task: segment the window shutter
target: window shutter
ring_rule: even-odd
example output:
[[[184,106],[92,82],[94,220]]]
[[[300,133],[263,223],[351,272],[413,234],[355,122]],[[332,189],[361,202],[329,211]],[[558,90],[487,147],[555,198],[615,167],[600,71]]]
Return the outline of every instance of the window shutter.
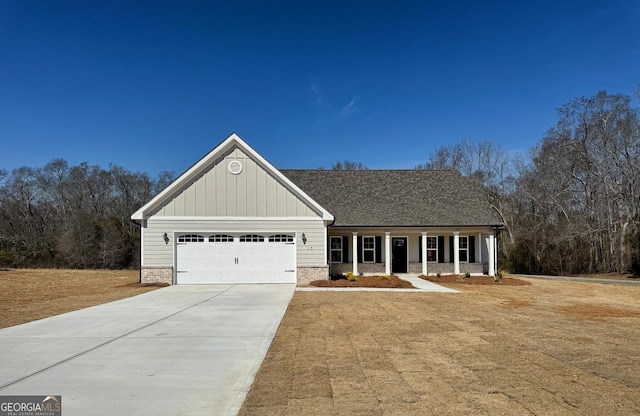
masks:
[[[454,247],[453,236],[449,236],[449,263],[453,263],[454,261]]]
[[[469,251],[468,255],[469,263],[475,263],[475,237],[473,236],[469,236],[468,239],[468,249]]]
[[[422,239],[420,235],[418,238],[419,256],[419,263],[422,263]]]
[[[377,263],[381,263],[382,255],[381,257],[382,247],[381,241],[382,241],[380,236],[376,236],[375,239],[375,262]]]
[[[362,257],[363,244],[361,235],[360,237],[359,235],[357,238],[357,254],[356,259],[357,257],[357,263],[361,263],[362,261],[361,257]]]
[[[445,262],[444,255],[445,251],[444,250],[444,236],[438,236],[437,245],[438,243],[438,261],[439,263],[443,263]]]
[[[349,244],[349,239],[347,236],[343,236],[342,239],[342,257],[343,263],[347,263],[349,262],[348,258],[349,248],[348,250]]]

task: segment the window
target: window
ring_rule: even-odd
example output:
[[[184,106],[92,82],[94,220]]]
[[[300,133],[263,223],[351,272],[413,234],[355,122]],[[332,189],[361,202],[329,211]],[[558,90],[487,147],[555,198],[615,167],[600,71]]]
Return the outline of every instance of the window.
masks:
[[[201,235],[182,235],[178,237],[178,241],[179,243],[192,242],[204,242],[204,237]]]
[[[468,254],[468,236],[460,236],[459,239],[459,261],[462,262],[468,262],[469,259]]]
[[[292,235],[282,235],[278,234],[280,235],[273,235],[269,236],[268,241],[271,242],[293,242],[294,240]]]
[[[363,255],[363,263],[375,263],[375,237],[370,237],[363,237],[362,241],[363,241],[362,253]]]
[[[211,242],[232,242],[234,241],[234,237],[230,235],[218,234],[217,235],[213,235],[209,237],[208,241]]]
[[[241,242],[264,242],[264,237],[260,235],[244,235],[239,238],[240,243]]]
[[[436,262],[438,261],[437,254],[437,244],[438,238],[434,236],[433,237],[429,236],[427,236],[427,261],[430,262]]]
[[[342,258],[342,239],[341,235],[336,237],[330,237],[330,263],[342,263],[343,259]]]

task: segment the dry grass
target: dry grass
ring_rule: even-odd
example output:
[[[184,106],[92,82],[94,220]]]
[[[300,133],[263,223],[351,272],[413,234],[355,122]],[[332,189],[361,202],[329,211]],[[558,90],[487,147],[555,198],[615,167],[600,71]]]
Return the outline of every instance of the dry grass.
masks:
[[[609,272],[611,273],[587,274],[575,275],[575,277],[588,278],[600,279],[615,280],[640,280],[639,277],[629,273],[623,273]]]
[[[467,278],[465,277],[461,278],[455,275],[430,276],[420,275],[420,278],[439,284],[442,284],[446,286],[463,284],[480,285],[505,285],[518,286],[529,285],[530,283],[521,279],[510,277],[501,278],[499,282],[494,282],[493,277],[487,276],[472,276]]]
[[[59,314],[125,298],[156,289],[158,286],[144,286],[139,284],[139,271],[131,270],[57,270],[35,269],[20,269],[16,270],[0,271],[0,328],[11,326]]]
[[[524,286],[457,284],[458,294],[371,292],[296,292],[275,338],[241,410],[241,415],[503,415],[640,415],[640,287],[524,279],[532,284]]]

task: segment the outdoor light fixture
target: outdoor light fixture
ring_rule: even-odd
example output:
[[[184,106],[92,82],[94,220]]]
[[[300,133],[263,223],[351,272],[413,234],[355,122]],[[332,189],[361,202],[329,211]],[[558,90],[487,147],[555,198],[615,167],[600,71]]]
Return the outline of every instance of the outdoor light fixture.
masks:
[[[168,244],[169,242],[169,238],[166,232],[163,234],[163,238],[165,242],[165,244]]]
[[[307,240],[305,233],[302,233],[301,239],[302,237],[303,244],[306,244]]]

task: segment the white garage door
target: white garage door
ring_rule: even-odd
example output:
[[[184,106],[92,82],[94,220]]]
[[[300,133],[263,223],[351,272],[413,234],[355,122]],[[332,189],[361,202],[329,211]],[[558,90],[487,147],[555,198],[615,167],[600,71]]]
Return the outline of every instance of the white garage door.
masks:
[[[265,235],[253,233],[240,235],[220,234],[187,234],[178,236],[176,253],[177,257],[177,284],[225,284],[248,283],[296,283],[296,255],[294,235],[285,233]]]

